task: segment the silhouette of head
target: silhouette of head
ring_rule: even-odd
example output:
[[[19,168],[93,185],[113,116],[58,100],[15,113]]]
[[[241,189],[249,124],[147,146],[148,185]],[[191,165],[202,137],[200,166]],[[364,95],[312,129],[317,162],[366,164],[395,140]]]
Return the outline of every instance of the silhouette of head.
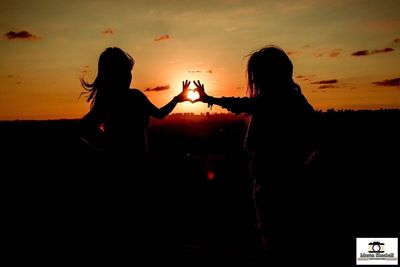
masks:
[[[134,63],[134,61],[132,57],[121,49],[116,47],[109,47],[100,55],[98,65],[98,73],[94,83],[88,83],[81,78],[82,87],[88,91],[89,95],[87,99],[89,101],[95,101],[99,98],[111,98],[125,92],[129,89],[132,77],[131,73]]]
[[[292,76],[293,74],[293,66],[291,61],[285,52],[280,48],[273,46],[266,46],[259,50],[251,54],[250,54],[247,67],[248,89],[251,97],[252,96],[262,95],[266,93],[274,93],[275,90],[283,90],[293,84]]]

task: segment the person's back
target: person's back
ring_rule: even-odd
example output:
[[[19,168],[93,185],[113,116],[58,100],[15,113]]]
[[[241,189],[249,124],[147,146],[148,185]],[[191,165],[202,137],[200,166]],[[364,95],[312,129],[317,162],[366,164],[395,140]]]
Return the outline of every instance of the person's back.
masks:
[[[287,166],[286,170],[290,169],[290,166],[298,165],[302,165],[305,161],[310,152],[312,144],[311,145],[310,135],[312,131],[312,126],[316,113],[312,107],[300,92],[294,92],[294,94],[281,99],[268,98],[264,96],[258,101],[261,101],[260,108],[252,113],[245,140],[245,148],[251,156],[263,162],[262,167],[274,173],[274,169],[280,168]]]
[[[217,104],[237,114],[243,112],[249,114],[251,118],[248,127],[244,147],[249,157],[249,170],[253,185],[252,195],[256,209],[256,224],[263,250],[267,251],[271,257],[279,257],[297,242],[303,233],[300,228],[306,224],[302,222],[297,222],[299,213],[304,212],[303,201],[302,180],[307,160],[315,147],[313,143],[314,125],[317,114],[301,92],[300,86],[293,81],[293,64],[285,52],[279,48],[272,46],[267,46],[251,54],[248,61],[247,70],[248,89],[249,97],[236,98],[232,97],[217,98],[208,96],[204,90],[204,86],[198,80],[196,89],[200,96],[200,100],[209,104]],[[295,255],[291,258],[295,260]]]
[[[104,133],[108,141],[107,151],[115,156],[121,155],[129,155],[137,160],[146,156],[147,145],[146,142],[146,129],[149,123],[151,111],[149,109],[148,102],[143,93],[136,89],[130,89],[127,93],[126,97],[122,99],[118,105],[104,117]]]

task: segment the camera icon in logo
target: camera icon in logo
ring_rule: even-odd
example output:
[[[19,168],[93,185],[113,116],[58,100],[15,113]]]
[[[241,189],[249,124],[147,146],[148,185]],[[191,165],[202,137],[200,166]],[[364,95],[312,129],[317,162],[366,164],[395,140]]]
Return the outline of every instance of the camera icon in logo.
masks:
[[[382,243],[378,241],[373,241],[375,242],[370,242],[368,245],[368,252],[371,253],[384,253],[385,246],[384,243]]]

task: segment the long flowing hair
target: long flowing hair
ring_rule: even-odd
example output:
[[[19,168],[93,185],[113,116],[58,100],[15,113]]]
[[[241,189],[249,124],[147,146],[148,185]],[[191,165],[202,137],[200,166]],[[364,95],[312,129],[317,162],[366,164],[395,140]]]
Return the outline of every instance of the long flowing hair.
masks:
[[[93,83],[85,81],[83,77],[80,78],[81,83],[85,91],[81,94],[87,94],[87,101],[91,103],[91,108],[103,111],[112,106],[118,105],[117,101],[122,94],[129,90],[129,86],[132,79],[131,72],[135,62],[132,57],[121,49],[116,47],[109,47],[100,55],[98,65],[98,73]]]
[[[294,82],[292,78],[293,72],[293,65],[287,54],[279,47],[268,45],[249,55],[247,67],[247,89],[250,97],[254,97],[269,94],[279,95],[286,94],[290,94],[296,92],[301,92],[300,86]]]

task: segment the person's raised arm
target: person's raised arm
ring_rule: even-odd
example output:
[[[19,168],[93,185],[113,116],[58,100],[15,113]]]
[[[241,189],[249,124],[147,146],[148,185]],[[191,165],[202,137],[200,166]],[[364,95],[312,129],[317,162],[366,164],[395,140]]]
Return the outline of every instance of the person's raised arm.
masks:
[[[165,118],[166,116],[170,114],[175,107],[177,103],[183,102],[186,101],[190,101],[187,97],[187,93],[189,89],[190,81],[187,80],[182,82],[182,92],[176,96],[168,103],[162,107],[158,108],[152,104],[151,111],[150,115],[156,118],[161,119]]]
[[[210,96],[205,92],[204,85],[199,80],[193,82],[196,86],[196,90],[199,94],[199,98],[195,102],[200,101],[206,103],[208,103],[209,107],[215,104],[227,109],[232,112],[237,114],[242,113],[247,113],[252,114],[256,109],[258,105],[259,100],[254,98],[242,97],[243,98],[237,97],[221,97],[219,98]]]

